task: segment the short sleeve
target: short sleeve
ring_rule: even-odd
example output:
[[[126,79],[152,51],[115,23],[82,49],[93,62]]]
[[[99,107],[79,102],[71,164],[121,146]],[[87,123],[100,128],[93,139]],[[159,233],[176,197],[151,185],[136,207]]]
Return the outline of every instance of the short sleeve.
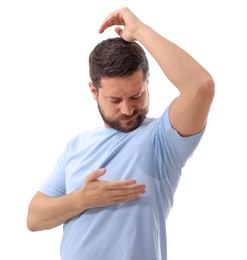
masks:
[[[60,156],[57,161],[57,163],[54,168],[52,172],[41,186],[38,191],[39,191],[47,195],[48,196],[61,196],[66,194],[65,174],[66,161],[67,153],[67,147]]]
[[[170,122],[169,115],[169,111],[170,105],[165,111],[161,117],[155,120],[151,133],[151,137],[154,143],[156,153],[161,159],[165,160],[166,167],[174,170],[182,168],[186,162],[192,155],[199,143],[205,131],[205,127],[201,132],[191,136],[187,137],[182,137],[172,126]]]

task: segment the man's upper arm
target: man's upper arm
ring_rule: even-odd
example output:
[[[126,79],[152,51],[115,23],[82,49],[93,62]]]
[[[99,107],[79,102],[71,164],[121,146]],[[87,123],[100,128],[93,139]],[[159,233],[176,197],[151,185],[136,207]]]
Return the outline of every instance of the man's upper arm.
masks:
[[[214,82],[210,82],[206,83],[196,91],[189,93],[185,92],[181,94],[176,98],[175,98],[170,107],[169,116],[172,127],[176,129],[178,133],[182,136],[190,136],[200,132],[206,125],[209,112],[211,104],[213,100],[214,94]]]

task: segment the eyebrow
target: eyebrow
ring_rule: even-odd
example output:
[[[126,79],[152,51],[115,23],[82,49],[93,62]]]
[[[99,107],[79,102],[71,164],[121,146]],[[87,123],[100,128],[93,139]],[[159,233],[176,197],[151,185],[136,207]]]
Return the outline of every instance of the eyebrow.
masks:
[[[140,91],[134,95],[127,98],[129,98],[129,99],[138,97],[139,96],[145,91],[143,90]],[[107,98],[112,99],[121,99],[121,97],[113,96],[106,96]]]

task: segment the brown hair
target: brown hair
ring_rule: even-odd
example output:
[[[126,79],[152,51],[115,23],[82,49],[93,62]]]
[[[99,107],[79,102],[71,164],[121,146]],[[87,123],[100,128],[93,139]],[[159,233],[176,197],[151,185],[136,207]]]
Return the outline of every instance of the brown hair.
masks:
[[[138,43],[134,42],[128,42],[119,36],[115,38],[110,38],[101,42],[102,43],[97,44],[90,54],[89,57],[89,64],[90,74],[91,80],[97,89],[101,87],[100,82],[102,77],[123,77],[132,75],[135,72],[142,70],[143,72],[143,80],[147,80],[149,72],[149,66],[147,58],[144,50]]]

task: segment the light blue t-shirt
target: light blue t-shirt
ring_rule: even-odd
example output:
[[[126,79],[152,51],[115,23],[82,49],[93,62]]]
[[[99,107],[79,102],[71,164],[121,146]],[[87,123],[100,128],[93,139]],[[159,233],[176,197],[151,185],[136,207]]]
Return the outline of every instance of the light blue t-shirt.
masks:
[[[64,225],[61,247],[61,260],[167,260],[166,220],[173,203],[173,197],[181,175],[181,170],[197,146],[204,132],[188,137],[181,137],[171,125],[168,117],[169,108],[167,108],[163,115],[157,119],[146,118],[140,127],[128,133],[120,132],[110,128],[98,128],[93,131],[79,135],[71,140],[60,157],[53,172],[39,190],[50,196],[61,196],[77,190],[83,185],[86,175],[97,169],[105,167],[108,172],[100,179],[111,180],[136,179],[138,183],[145,183],[147,192],[138,199],[133,201],[100,208],[89,209],[68,221]]]

